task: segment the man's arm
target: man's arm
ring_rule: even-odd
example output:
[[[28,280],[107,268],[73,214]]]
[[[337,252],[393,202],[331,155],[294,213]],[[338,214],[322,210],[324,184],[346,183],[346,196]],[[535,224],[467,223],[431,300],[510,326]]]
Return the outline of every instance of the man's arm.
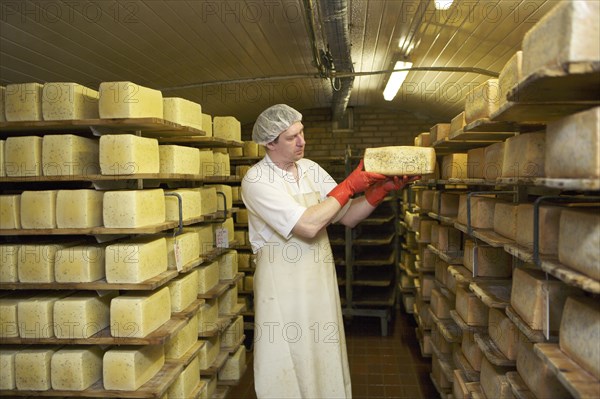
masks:
[[[342,207],[338,201],[332,197],[329,197],[322,202],[306,209],[292,230],[292,234],[296,235],[303,238],[313,238],[325,227],[331,223]]]

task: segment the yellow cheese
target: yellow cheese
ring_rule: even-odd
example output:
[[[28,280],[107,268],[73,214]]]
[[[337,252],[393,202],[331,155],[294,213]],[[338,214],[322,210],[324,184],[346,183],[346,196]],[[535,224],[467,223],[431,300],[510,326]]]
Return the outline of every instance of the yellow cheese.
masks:
[[[104,226],[108,228],[134,228],[159,224],[164,222],[166,213],[164,191],[161,189],[148,189],[144,190],[136,190],[108,191],[104,193],[103,204],[103,216]]]
[[[221,348],[229,348],[233,347],[239,343],[242,338],[244,334],[244,327],[243,316],[240,315],[236,317],[234,321],[224,330],[221,336]]]
[[[199,274],[198,287],[198,294],[205,294],[213,288],[219,283],[219,274],[220,276],[219,261],[214,261],[202,266],[198,270]]]
[[[185,229],[183,233],[178,235],[175,237],[169,234],[164,235],[166,242],[168,261],[168,270],[176,270],[177,266],[175,256],[175,245],[177,245],[180,251],[181,256],[180,261],[182,267],[196,260],[200,257],[200,245],[198,233],[190,229]]]
[[[423,132],[418,135],[415,139],[414,144],[415,142],[415,146],[424,147],[431,147],[432,142],[431,141],[431,136],[430,132]]]
[[[92,190],[82,189],[84,190],[59,190],[56,199],[56,223],[58,228],[87,228],[101,226],[103,225],[102,214],[103,192]]]
[[[6,87],[2,86],[0,86],[0,122],[4,122],[6,121],[5,110],[5,99]]]
[[[455,307],[458,314],[467,325],[474,326],[488,326],[488,307],[471,292],[462,287],[456,287],[456,300]]]
[[[201,208],[201,196],[199,191],[191,189],[179,189],[165,192],[167,194],[173,193],[177,194],[181,197],[182,209],[182,215],[183,221],[198,218],[201,216],[202,209]],[[172,196],[165,196],[165,205],[166,221],[179,221],[179,201],[178,197]]]
[[[502,176],[503,165],[504,157],[504,142],[499,142],[486,147],[484,151],[484,165],[483,178],[487,180],[495,180]]]
[[[80,245],[61,249],[56,254],[54,267],[55,277],[55,281],[62,283],[78,283],[95,281],[105,277],[105,250],[104,246],[96,245]]]
[[[215,213],[218,209],[218,200],[222,201],[222,197],[218,199],[215,187],[207,188],[209,187],[203,187],[195,189],[200,192],[201,196],[201,211],[202,215],[206,215]]]
[[[494,213],[494,231],[499,234],[512,240],[516,240],[517,228],[517,216],[518,204],[499,202],[495,204]]]
[[[226,202],[226,209],[229,210],[232,208],[232,204],[233,200],[232,195],[232,187],[228,185],[221,184],[219,185],[214,185],[204,186],[207,188],[215,188],[216,192],[219,193],[223,193],[223,195],[217,194],[217,210],[220,211],[224,210],[224,199]],[[223,197],[224,194],[225,199]]]
[[[80,292],[65,298],[60,299],[55,302],[53,311],[54,327],[54,332],[56,337],[65,339],[84,338],[88,338],[107,327],[110,321],[110,302],[117,294],[117,292],[112,292],[107,295],[100,297],[94,293]]]
[[[428,212],[433,211],[433,202],[434,190],[417,190],[416,193],[415,202],[422,212]]]
[[[0,177],[2,177],[6,176],[5,165],[5,156],[4,152],[5,144],[5,140],[0,140]],[[0,96],[2,95],[0,92]]]
[[[205,344],[201,349],[199,354],[200,366],[201,371],[209,368],[213,365],[217,358],[220,352],[220,335],[215,335],[215,336],[205,339],[204,338]]]
[[[67,248],[73,244],[65,243],[55,243],[51,244],[24,244],[20,246],[17,265],[19,282],[38,283],[50,283],[55,281],[55,262],[60,250]]]
[[[459,193],[447,192],[435,192],[434,196],[434,200],[432,201],[433,211],[441,216],[451,217],[455,217],[458,213],[460,198]]]
[[[545,160],[546,135],[544,131],[536,133],[527,133],[508,138],[505,142],[503,157],[503,162],[502,177],[509,178],[528,178],[544,176]]]
[[[206,398],[200,398],[202,399],[206,399],[211,398],[213,397],[217,387],[217,376],[214,376],[209,379],[202,378],[202,380],[206,382],[206,387],[207,385],[206,392]]]
[[[462,338],[461,348],[462,352],[467,360],[474,370],[479,371],[481,367],[481,363],[483,354],[474,338],[474,333],[470,331],[463,331]]]
[[[495,206],[498,200],[494,198],[477,196],[472,196],[470,201],[471,215],[471,226],[475,228],[488,229],[493,229],[494,215]],[[467,209],[467,194],[460,195],[458,216],[457,221],[462,224],[467,225],[468,220]]]
[[[170,281],[168,285],[171,299],[171,312],[181,312],[194,302],[198,295],[198,270],[194,270],[184,275],[181,275]]]
[[[433,289],[431,293],[431,309],[438,319],[450,319],[451,317],[449,312],[454,308],[453,304],[450,304],[449,300],[437,289]]]
[[[8,244],[0,244],[0,283],[18,282],[18,253],[20,245],[11,244],[7,243]]]
[[[110,310],[110,321],[111,335],[114,337],[145,337],[168,321],[171,316],[171,308],[169,288],[164,287],[154,292],[130,292],[115,298],[111,301]]]
[[[546,136],[546,150],[545,154],[546,160],[544,164],[546,177],[555,178],[567,178],[596,179],[600,177],[600,107],[596,107],[589,110],[574,114],[548,124]]]
[[[471,273],[475,268],[475,259],[477,259],[477,277],[491,277],[506,278],[512,276],[512,259],[511,255],[504,251],[503,247],[493,247],[485,245],[475,245],[474,241],[467,239],[464,245],[464,253],[463,264]]]
[[[243,156],[248,157],[258,157],[259,155],[259,145],[255,143],[252,141],[245,141],[243,144]]]
[[[219,315],[227,315],[232,314],[237,302],[238,295],[238,291],[237,286],[233,286],[228,289],[218,298],[219,306]]]
[[[519,50],[515,53],[505,65],[501,71],[498,79],[500,90],[500,107],[507,103],[507,95],[517,84],[523,80],[522,64],[523,52]]]
[[[489,308],[488,319],[488,334],[498,348],[509,360],[516,360],[518,348],[519,331],[517,326],[508,318],[503,310],[493,308]]]
[[[485,167],[485,147],[478,148],[472,149],[467,152],[467,177],[470,179],[483,179],[485,175],[484,173]]]
[[[191,174],[196,175],[200,169],[200,152],[197,148],[174,145],[159,145],[159,166],[160,173],[187,174]]]
[[[107,390],[135,391],[155,376],[163,366],[165,361],[164,350],[163,345],[149,345],[132,347],[124,346],[120,346],[109,349],[105,354],[103,358],[103,386]]]
[[[215,116],[213,119],[213,133],[214,137],[237,141],[241,141],[241,124],[235,117],[231,116]]]
[[[419,231],[418,229],[420,243],[429,243],[431,240],[431,236],[432,226],[437,224],[438,222],[434,220],[430,220],[426,219],[425,220],[421,220],[419,224]]]
[[[266,154],[266,150],[265,146],[261,145],[259,145],[258,148],[258,153],[259,157],[264,157]]]
[[[441,177],[444,181],[452,178],[459,179],[465,179],[468,177],[467,172],[468,168],[467,167],[468,154],[449,154],[442,157],[441,172]]]
[[[166,359],[178,359],[185,355],[190,348],[198,341],[198,320],[197,316],[193,316],[184,327],[165,343],[165,355]]]
[[[239,245],[243,245],[241,246],[247,245],[246,238],[246,231],[236,230],[234,232],[234,241]]]
[[[238,186],[233,187],[232,185],[232,201],[241,201],[240,191],[240,187]]]
[[[497,111],[502,95],[507,96],[500,91],[498,79],[493,78],[486,81],[475,88],[467,95],[465,105],[465,119],[466,125],[480,119],[488,119]]]
[[[462,133],[464,126],[466,125],[465,112],[463,111],[452,119],[450,125],[449,137],[453,137],[461,133]]]
[[[230,155],[230,159],[232,157],[242,157],[243,155],[243,148],[241,147],[230,147],[232,148],[228,148],[228,154]]]
[[[244,277],[244,290],[249,291],[253,291],[254,287],[254,278],[252,275],[248,275]]]
[[[434,266],[435,270],[435,279],[440,282],[442,286],[446,286],[446,279],[448,274],[447,271],[449,264],[445,262],[445,261],[438,257],[436,257]]]
[[[188,399],[192,397],[192,394],[200,382],[200,369],[198,356],[196,356],[185,368],[178,376],[168,390],[168,397],[172,399]]]
[[[17,353],[19,353],[22,348],[20,347],[12,347],[4,346],[0,351],[0,370],[3,370],[0,373],[0,390],[13,390],[16,388],[15,363],[15,358]]]
[[[230,160],[229,154],[213,151],[213,156],[215,168],[214,175],[217,176],[227,176],[231,175]]]
[[[600,341],[600,311],[598,307],[597,301],[591,298],[568,298],[565,304],[563,315],[560,327],[559,342],[560,348],[567,356],[573,360],[597,379],[600,379],[600,365],[598,361],[600,358],[600,346],[596,344]]]
[[[15,364],[16,388],[19,390],[45,391],[51,389],[51,359],[58,349],[56,346],[39,346],[41,347],[28,348],[21,350],[15,356]]]
[[[512,368],[496,366],[490,363],[484,356],[481,363],[480,380],[482,390],[486,398],[503,399],[514,399],[510,385],[505,377],[506,373],[513,370]]]
[[[592,211],[588,212],[566,209],[561,212],[559,225],[558,256],[561,263],[597,280],[600,280],[600,255],[598,249],[600,246],[600,215],[596,212]]]
[[[103,351],[98,347],[66,347],[59,350],[52,356],[51,363],[51,382],[53,390],[58,390],[81,391],[85,390],[102,378]]]
[[[439,359],[435,353],[432,355],[431,377],[436,383],[439,387],[446,390],[452,386],[451,385],[442,369],[441,363]]]
[[[165,238],[147,237],[142,237],[126,242],[120,242],[106,247],[105,262],[106,279],[108,283],[140,283],[152,278],[162,273],[167,270],[167,251]]]
[[[99,94],[98,92],[89,88],[76,83],[68,82],[53,82],[49,83],[45,83],[42,90],[42,115],[44,120],[68,120],[95,119],[99,118],[98,104]]]
[[[219,259],[219,276],[220,280],[230,280],[234,278],[237,274],[238,270],[238,253],[234,249],[223,254]]]
[[[5,338],[14,338],[19,337],[18,320],[18,305],[20,301],[29,299],[34,295],[28,294],[12,294],[8,297],[0,298],[0,337]]]
[[[239,380],[242,376],[245,370],[246,358],[245,348],[242,344],[233,355],[229,357],[225,364],[221,370],[219,370],[218,376],[219,380]]]
[[[438,238],[437,247],[440,251],[449,253],[458,252],[462,250],[462,232],[452,227],[441,225],[438,228]]]
[[[185,126],[188,126],[199,130],[203,130],[202,108],[200,104],[178,97],[165,97],[163,100],[163,107],[164,119],[171,122]]]
[[[205,136],[208,137],[212,137],[213,135],[213,123],[211,115],[202,113],[202,127],[206,134]]]
[[[123,118],[163,118],[163,99],[160,91],[141,86],[131,82],[121,81],[119,82],[101,82],[99,89],[99,116],[104,119]]]
[[[366,171],[388,175],[421,175],[433,173],[435,166],[435,150],[431,148],[408,146],[392,146],[388,147],[369,148],[365,149],[364,158],[364,167]]]
[[[203,178],[215,175],[214,156],[213,152],[209,150],[199,150],[199,170],[198,174]]]
[[[8,137],[5,142],[4,157],[6,177],[14,177],[42,176],[42,138],[37,136],[23,136],[21,137]]]
[[[217,327],[217,323],[219,312],[219,308],[218,299],[213,299],[211,300],[206,300],[204,305],[200,307],[197,315],[198,317],[198,322],[199,332],[201,333],[215,329]]]
[[[432,144],[445,138],[449,136],[451,127],[449,123],[443,123],[441,124],[437,124],[433,126],[430,130],[430,134],[431,142]]]
[[[0,195],[0,229],[20,229],[21,227],[20,211],[21,201],[21,195]]]
[[[19,301],[17,308],[17,314],[19,333],[20,338],[51,338],[55,337],[54,330],[54,319],[53,310],[55,302],[71,294],[71,292],[63,291],[50,294],[42,293],[28,299]]]
[[[8,84],[4,93],[5,109],[5,114],[6,120],[10,122],[15,121],[42,121],[42,97],[43,85],[38,83],[18,83],[16,84]]]
[[[151,138],[140,137],[130,134],[119,134],[115,135],[102,135],[99,142],[99,158],[101,173],[104,175],[124,175],[148,173],[160,173],[160,158],[158,140]]]
[[[21,195],[20,213],[21,227],[25,229],[47,229],[56,228],[56,199],[58,190],[49,190],[45,191],[24,191]]]
[[[538,247],[541,254],[554,255],[558,255],[558,243],[560,215],[562,208],[555,206],[543,206],[539,206],[539,234]],[[533,204],[519,204],[517,210],[517,220],[516,239],[517,243],[530,249],[533,249],[533,233],[534,229],[533,214]]]

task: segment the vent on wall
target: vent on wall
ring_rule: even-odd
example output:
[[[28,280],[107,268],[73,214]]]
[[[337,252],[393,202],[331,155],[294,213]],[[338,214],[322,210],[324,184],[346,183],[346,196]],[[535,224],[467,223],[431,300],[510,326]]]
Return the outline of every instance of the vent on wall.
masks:
[[[353,109],[349,106],[341,119],[332,121],[332,128],[333,132],[345,132],[354,131],[354,126]]]

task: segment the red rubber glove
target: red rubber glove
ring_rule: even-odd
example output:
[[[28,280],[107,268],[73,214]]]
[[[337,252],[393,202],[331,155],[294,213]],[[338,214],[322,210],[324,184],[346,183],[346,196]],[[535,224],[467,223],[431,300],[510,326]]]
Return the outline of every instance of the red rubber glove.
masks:
[[[421,176],[411,176],[413,177],[403,176],[401,180],[397,175],[392,178],[388,178],[384,181],[378,182],[369,187],[365,192],[365,198],[369,204],[375,207],[379,205],[388,194],[391,190],[398,190],[402,189],[405,185],[421,178]]]
[[[346,205],[351,197],[355,194],[364,192],[367,188],[376,183],[386,180],[386,176],[380,174],[363,171],[363,160],[361,160],[357,168],[343,181],[327,194],[328,196],[333,197],[339,202],[342,207]]]

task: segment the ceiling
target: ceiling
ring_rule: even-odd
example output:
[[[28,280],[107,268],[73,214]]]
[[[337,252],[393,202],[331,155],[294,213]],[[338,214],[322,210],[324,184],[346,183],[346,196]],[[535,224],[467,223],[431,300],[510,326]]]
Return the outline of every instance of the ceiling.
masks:
[[[12,1],[0,0],[0,84],[20,82],[77,82],[96,89],[100,82],[126,80],[161,90],[164,96],[176,96],[199,102],[204,112],[214,115],[234,115],[243,122],[251,122],[264,108],[275,103],[285,102],[299,109],[332,106],[332,85],[328,79],[319,78],[309,33],[306,9],[307,0],[220,0],[72,1]],[[436,11],[432,0],[346,0],[352,60],[355,73],[368,73],[391,69],[401,56],[407,55],[416,67],[450,67],[479,68],[498,73],[511,56],[520,49],[523,36],[558,0],[457,0],[448,11]],[[406,111],[428,119],[449,120],[464,108],[464,98],[469,88],[490,78],[477,73],[437,71],[411,71],[401,90],[392,102],[385,102],[381,96],[390,72],[355,77],[348,106],[374,106]],[[326,46],[321,13],[316,11],[316,46],[320,49]]]

